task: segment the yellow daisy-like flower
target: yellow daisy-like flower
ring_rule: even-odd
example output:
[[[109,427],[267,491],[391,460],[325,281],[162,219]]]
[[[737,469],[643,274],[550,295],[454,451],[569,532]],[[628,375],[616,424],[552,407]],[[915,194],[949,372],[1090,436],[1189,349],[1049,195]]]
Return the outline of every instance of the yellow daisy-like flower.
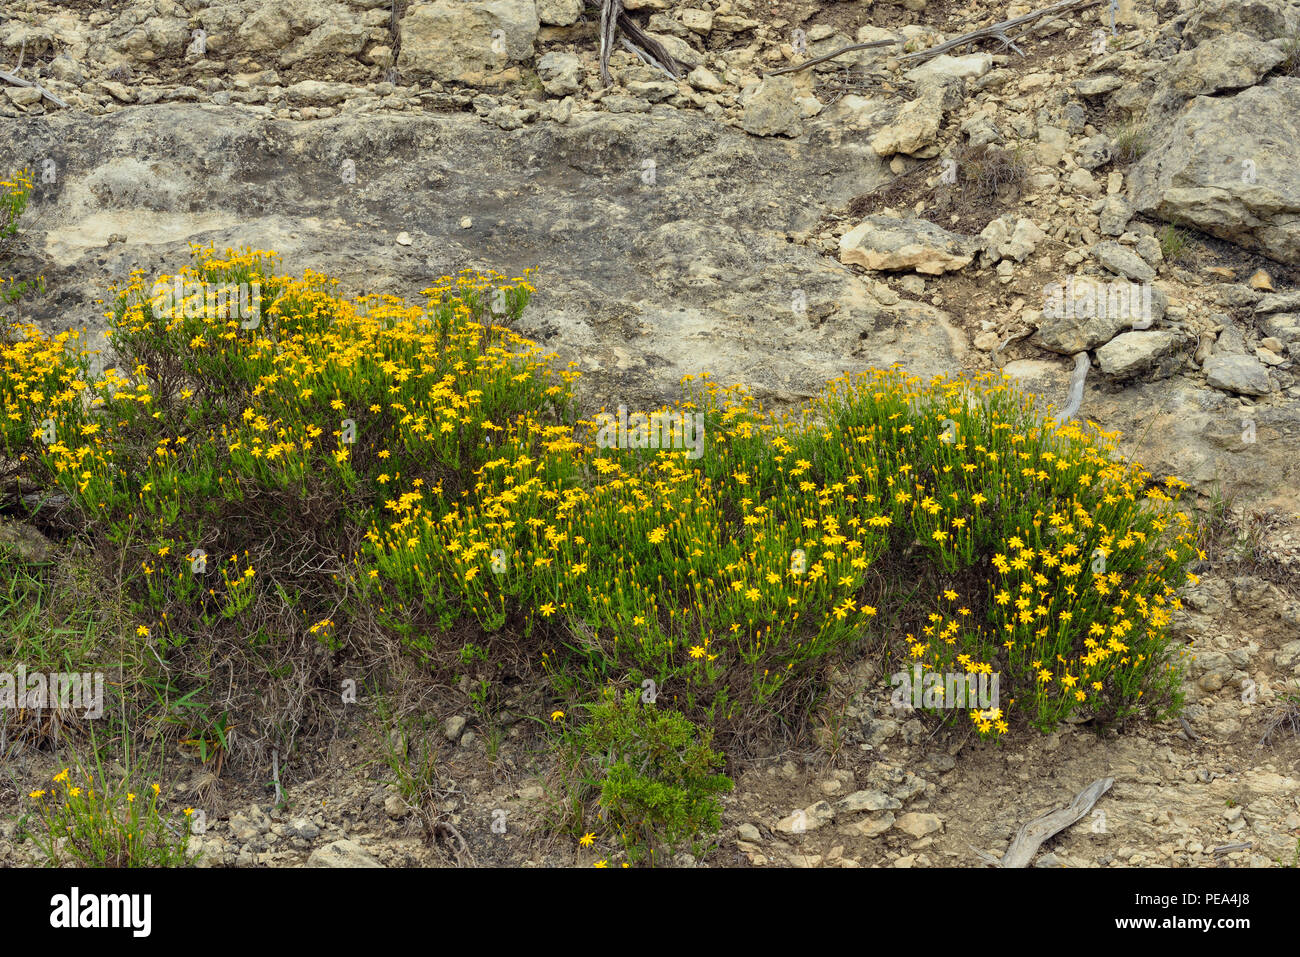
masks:
[[[556,710],[551,713],[551,720],[554,722],[563,719],[565,716],[565,712],[561,710]]]
[[[600,868],[608,868],[608,861],[603,859],[594,863],[593,867]]]
[[[595,840],[594,832],[587,832],[578,840],[581,847],[589,847],[593,845]]]
[[[698,659],[704,657],[707,651],[702,646],[696,645],[690,648],[689,651],[690,656],[694,659]]]

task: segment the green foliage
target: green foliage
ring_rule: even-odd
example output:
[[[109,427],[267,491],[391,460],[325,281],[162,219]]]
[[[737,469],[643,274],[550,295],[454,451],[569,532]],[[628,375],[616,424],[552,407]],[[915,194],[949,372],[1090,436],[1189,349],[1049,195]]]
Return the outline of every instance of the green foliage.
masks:
[[[0,351],[0,449],[26,485],[67,495],[66,513],[99,542],[127,638],[125,656],[153,672],[130,673],[204,759],[226,755],[230,730],[267,727],[255,709],[325,683],[316,644],[365,657],[376,640],[405,648],[418,662],[472,677],[472,702],[493,755],[501,737],[494,715],[509,679],[543,672],[568,708],[616,686],[657,687],[659,707],[605,698],[573,740],[578,819],[589,789],[638,855],[710,831],[721,781],[709,743],[801,721],[834,657],[864,642],[932,672],[997,674],[1017,712],[1046,732],[1073,715],[1105,723],[1177,707],[1180,666],[1167,629],[1196,549],[1187,515],[1175,508],[1178,479],[1162,482],[1118,456],[1112,434],[1047,418],[1005,377],[938,377],[927,382],[893,369],[842,376],[798,414],[770,415],[743,389],[689,376],[674,407],[630,416],[621,441],[610,441],[611,418],[575,422],[574,373],[507,328],[529,302],[527,277],[445,276],[420,307],[389,299],[340,300],[327,276],[281,277],[268,253],[198,250],[180,301],[160,301],[137,275],[112,298],[113,340],[122,365],[95,376],[73,333],[50,338],[20,326]],[[248,323],[206,290],[242,284],[251,289],[259,321]],[[1007,733],[1010,710],[962,712],[985,737]],[[227,662],[234,681],[212,682],[212,661]],[[424,758],[409,788],[429,788]]]
[[[679,713],[644,702],[636,691],[627,691],[621,698],[609,687],[599,703],[589,707],[589,721],[564,736],[561,745],[570,774],[566,782],[573,812],[569,825],[580,831],[594,798],[604,826],[618,836],[631,863],[655,859],[664,848],[671,854],[687,844],[698,857],[705,853],[707,840],[721,825],[721,805],[717,795],[731,791],[733,782],[720,771],[725,759],[711,748],[712,732],[698,727]]]
[[[120,868],[185,866],[197,860],[188,853],[189,822],[194,809],[187,808],[170,815],[166,814],[159,784],[132,785],[130,772],[109,776],[97,752],[94,771],[79,766],[66,769],[55,775],[49,786],[27,794],[30,807],[24,819],[24,833],[41,849],[49,866]]]
[[[12,180],[0,181],[0,269],[7,260],[9,250],[18,232],[18,221],[26,210],[33,187],[33,182],[28,170],[22,170]],[[33,292],[44,293],[45,285],[44,277],[18,280],[0,275],[0,303],[12,305]],[[0,327],[0,343],[5,339],[4,329]]]
[[[1162,253],[1166,261],[1176,263],[1188,259],[1190,252],[1189,246],[1190,240],[1188,234],[1171,224],[1170,224],[1163,227],[1157,235]]]

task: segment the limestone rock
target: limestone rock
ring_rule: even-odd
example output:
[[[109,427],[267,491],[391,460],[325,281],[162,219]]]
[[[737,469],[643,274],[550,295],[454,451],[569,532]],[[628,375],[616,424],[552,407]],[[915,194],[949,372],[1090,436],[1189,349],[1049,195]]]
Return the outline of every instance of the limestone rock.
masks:
[[[902,220],[884,216],[871,216],[840,238],[840,262],[858,265],[868,269],[885,271],[912,270],[925,275],[937,275],[961,269],[970,264],[978,247],[969,238],[952,233],[925,220],[917,219]]]
[[[1097,350],[1098,365],[1103,373],[1117,379],[1126,379],[1142,374],[1153,380],[1169,377],[1183,365],[1188,341],[1184,335],[1168,330],[1155,331],[1133,331],[1120,334]]]
[[[385,867],[366,850],[354,842],[346,839],[340,839],[318,848],[312,852],[307,862],[307,867],[340,868],[380,868]]]
[[[1201,97],[1194,100],[1165,131],[1130,172],[1130,196],[1137,210],[1167,221],[1183,222],[1212,235],[1259,251],[1282,262],[1300,263],[1300,177],[1295,176],[1294,157],[1300,154],[1300,77],[1279,77],[1230,97]]]

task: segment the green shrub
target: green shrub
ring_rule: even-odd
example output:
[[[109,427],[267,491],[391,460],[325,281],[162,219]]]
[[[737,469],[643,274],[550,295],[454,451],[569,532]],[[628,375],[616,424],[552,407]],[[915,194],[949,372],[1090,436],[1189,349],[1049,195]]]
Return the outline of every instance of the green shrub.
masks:
[[[1165,225],[1157,235],[1164,260],[1174,263],[1184,261],[1190,257],[1189,245],[1190,241],[1188,234],[1172,225]]]
[[[22,170],[17,173],[13,180],[0,181],[0,269],[8,258],[9,249],[18,233],[18,221],[26,210],[33,187],[33,182],[29,170]],[[18,280],[0,275],[0,303],[12,305],[31,292],[45,292],[44,278]],[[0,343],[5,341],[4,330],[0,327]]]
[[[101,546],[115,594],[120,593],[160,705],[202,698],[182,732],[222,753],[227,714],[245,741],[269,734],[274,713],[259,724],[262,699],[279,702],[284,726],[303,723],[284,709],[327,681],[317,645],[367,661],[375,642],[390,642],[445,673],[474,666],[483,721],[507,679],[547,674],[562,707],[592,700],[605,686],[653,683],[660,701],[731,747],[736,738],[800,724],[836,656],[864,642],[881,649],[891,640],[876,614],[883,607],[907,636],[894,650],[927,671],[1000,674],[1010,702],[996,713],[965,711],[981,735],[1006,734],[1013,709],[1043,731],[1072,715],[1108,722],[1176,707],[1180,666],[1167,628],[1195,549],[1188,516],[1173,505],[1178,479],[1161,482],[1117,456],[1113,437],[1084,424],[1051,422],[1006,378],[912,378],[895,369],[844,375],[798,415],[768,415],[744,390],[689,376],[670,414],[701,417],[700,452],[651,445],[645,417],[624,447],[601,438],[609,421],[575,421],[572,373],[504,326],[527,306],[531,285],[499,276],[444,277],[421,308],[393,300],[344,301],[324,275],[277,276],[270,253],[201,250],[186,282],[257,284],[261,322],[251,326],[195,293],[183,304],[157,302],[138,275],[110,303],[119,366],[94,377],[73,336],[19,329],[0,353],[0,447],[30,487],[64,491],[76,529]]]
[[[679,713],[645,702],[637,691],[628,691],[621,697],[610,687],[598,703],[589,707],[590,715],[586,723],[566,734],[560,748],[566,760],[569,824],[576,834],[584,829],[593,802],[599,807],[602,826],[617,834],[631,863],[660,856],[663,849],[671,853],[686,845],[699,857],[707,852],[707,839],[721,827],[721,805],[717,795],[731,791],[733,782],[719,771],[725,759],[711,748],[712,732],[696,726]]]

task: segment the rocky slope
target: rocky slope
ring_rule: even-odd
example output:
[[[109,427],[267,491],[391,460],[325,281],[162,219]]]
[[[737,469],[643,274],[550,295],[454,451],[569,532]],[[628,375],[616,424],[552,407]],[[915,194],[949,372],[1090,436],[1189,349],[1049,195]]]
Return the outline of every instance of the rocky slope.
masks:
[[[626,7],[688,70],[676,80],[618,49],[608,90],[597,72],[596,11],[577,0],[333,0],[58,3],[24,0],[0,12],[0,59],[67,105],[15,84],[0,92],[0,168],[31,167],[39,180],[16,268],[46,276],[52,294],[22,307],[47,329],[104,325],[96,300],[111,279],[174,268],[192,242],[276,248],[290,272],[312,266],[339,276],[350,290],[417,296],[429,279],[468,266],[538,270],[538,295],[521,330],[577,363],[588,403],[639,405],[672,397],[687,372],[747,383],[770,404],[795,403],[841,372],[897,362],[919,374],[1004,370],[1060,409],[1074,370],[1087,368],[1076,415],[1125,434],[1124,452],[1156,472],[1180,475],[1201,495],[1235,494],[1232,521],[1250,543],[1205,570],[1182,629],[1197,657],[1188,725],[1142,729],[1115,742],[1074,731],[989,753],[891,714],[877,674],[846,674],[835,757],[771,758],[739,777],[727,847],[740,861],[879,864],[974,863],[969,846],[1000,852],[1026,811],[1062,804],[1095,776],[1116,776],[1110,828],[1062,839],[1054,860],[1067,863],[1266,863],[1295,847],[1299,754],[1294,737],[1255,747],[1300,666],[1300,377],[1300,181],[1292,167],[1300,145],[1300,3],[1283,0],[1131,0],[1092,6],[1035,21],[1008,46],[988,40],[934,58],[908,57],[982,25],[1031,12],[1031,4],[932,0],[778,3],[634,0]],[[294,863],[328,839],[354,834],[395,842],[407,823],[377,784],[357,786],[328,758],[340,784],[300,783],[302,801],[355,803],[316,820],[310,840],[280,821],[242,832],[231,816],[217,859]],[[469,795],[454,813],[482,823],[476,859],[565,862],[537,842],[508,848],[485,823],[502,801],[525,809],[539,788],[521,756],[507,787],[495,783],[478,744],[454,751]],[[893,41],[796,72],[764,75],[855,42]],[[780,826],[798,808],[819,826],[792,836]],[[384,848],[387,863],[422,860],[423,851]],[[1120,290],[1134,309],[1097,308]],[[1214,856],[1247,833],[1253,848]]]

